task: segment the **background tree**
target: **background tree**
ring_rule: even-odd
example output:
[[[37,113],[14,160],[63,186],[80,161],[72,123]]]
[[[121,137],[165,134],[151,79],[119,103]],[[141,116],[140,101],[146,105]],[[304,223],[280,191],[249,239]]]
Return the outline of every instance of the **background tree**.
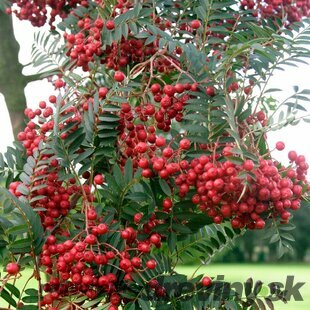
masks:
[[[27,106],[27,101],[25,95],[24,90],[28,83],[39,79],[39,75],[30,75],[26,76],[22,73],[24,66],[19,61],[18,55],[20,47],[14,35],[14,32],[12,16],[3,12],[0,6],[0,36],[1,40],[0,49],[0,92],[3,94],[9,114],[13,132],[15,138],[17,138],[17,134],[23,130],[25,125],[25,118],[24,111]]]
[[[15,38],[13,28],[12,17],[0,11],[0,24],[1,22],[0,33],[1,40],[0,49],[0,91],[4,96],[9,114],[15,139],[18,133],[23,130],[25,123],[25,118],[24,111],[26,107],[26,98],[24,93],[24,89],[30,79],[22,74],[23,66],[19,63],[18,59],[19,45]]]

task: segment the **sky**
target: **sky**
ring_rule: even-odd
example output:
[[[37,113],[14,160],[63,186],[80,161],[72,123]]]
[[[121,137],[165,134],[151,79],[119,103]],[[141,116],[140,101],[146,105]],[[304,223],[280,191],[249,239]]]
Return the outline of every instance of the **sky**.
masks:
[[[271,150],[277,141],[283,141],[286,146],[285,150],[281,152],[277,151],[273,151],[273,156],[284,163],[288,163],[287,156],[288,151],[295,150],[299,154],[305,155],[308,160],[310,160],[310,123],[306,123],[302,121],[298,125],[285,127],[279,131],[271,132],[268,135],[269,145]],[[293,93],[293,86],[296,85],[301,89],[310,89],[310,65],[302,65],[298,67],[286,67],[284,71],[278,71],[270,81],[270,88],[280,88],[284,91],[275,94],[279,99],[284,99]],[[37,29],[32,27],[29,22],[21,21],[14,19],[14,27],[15,35],[20,45],[19,61],[25,65],[31,63],[31,48],[35,31],[43,31],[44,28]],[[47,100],[50,95],[54,93],[53,87],[46,80],[29,83],[25,90],[27,101],[27,105],[32,108],[36,108],[38,104],[41,100]],[[3,96],[0,93],[0,132],[2,133],[0,141],[0,152],[4,152],[7,146],[11,144],[13,140],[13,135],[10,126],[9,116],[6,108]],[[35,73],[34,69],[30,67],[26,67],[24,71],[25,74]],[[310,111],[310,101],[308,110]]]

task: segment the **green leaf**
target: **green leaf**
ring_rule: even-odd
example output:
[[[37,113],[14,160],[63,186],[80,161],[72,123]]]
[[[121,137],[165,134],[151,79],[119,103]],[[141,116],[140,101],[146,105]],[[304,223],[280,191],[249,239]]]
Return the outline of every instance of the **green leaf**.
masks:
[[[89,149],[83,150],[85,151],[80,154],[79,155],[79,156],[74,159],[73,163],[76,164],[80,163],[87,158],[88,158],[93,154],[94,150],[95,149],[89,148]]]
[[[283,238],[293,242],[295,241],[295,239],[291,234],[287,233],[281,233],[281,238]]]
[[[27,233],[29,238],[23,240],[15,241],[11,246],[16,249],[22,249],[22,243],[26,247],[30,246],[34,250],[34,254],[38,255],[41,251],[43,244],[44,231],[41,222],[39,215],[35,212],[33,210],[29,205],[25,204],[18,199],[14,196],[6,189],[0,187],[0,196],[4,196],[9,200],[11,205],[14,206],[14,212],[20,214],[24,222],[27,227]]]
[[[27,226],[26,224],[23,224],[19,225],[13,226],[6,230],[7,234],[17,235],[22,234],[27,232]]]
[[[159,180],[159,184],[162,190],[166,195],[170,197],[172,195],[171,190],[167,182],[164,180],[160,178]]]
[[[169,249],[171,253],[175,251],[176,247],[177,237],[176,233],[172,232],[170,233],[169,233],[167,242],[168,244]]]
[[[201,6],[199,6],[194,9],[194,10],[197,15],[197,17],[203,21],[207,19],[207,11]]]
[[[6,289],[2,289],[1,293],[0,294],[1,297],[10,305],[14,307],[16,307],[17,306],[16,301],[12,298],[10,294]]]
[[[102,301],[102,297],[100,295],[100,297],[94,300],[89,301],[82,305],[82,308],[86,309],[90,309],[95,305]]]
[[[127,198],[132,200],[135,201],[139,202],[140,201],[146,201],[150,198],[149,197],[145,192],[133,192],[126,196]]]
[[[269,243],[274,243],[280,240],[280,238],[279,234],[274,234],[270,239]]]
[[[29,193],[29,188],[27,187],[23,184],[19,184],[18,188],[17,189],[19,192],[26,196],[29,195],[30,191]]]
[[[148,310],[150,309],[150,305],[149,301],[145,301],[145,300],[140,298],[139,297],[138,302],[142,310]]]
[[[36,310],[39,308],[35,305],[23,305],[22,309],[25,310]]]
[[[114,164],[113,171],[113,175],[117,184],[121,187],[124,185],[124,178],[121,170],[119,166],[116,164],[115,166]]]
[[[132,161],[131,159],[127,159],[124,169],[124,180],[127,185],[132,179],[133,175],[133,166]]]
[[[38,290],[36,289],[26,289],[25,292],[27,295],[33,296],[37,296],[38,294]]]
[[[19,298],[20,296],[20,292],[18,288],[12,284],[10,283],[6,283],[5,286],[15,297]]]
[[[22,301],[26,303],[37,303],[38,301],[38,295],[34,296],[36,295],[32,295],[30,296],[26,296],[22,298]]]
[[[126,304],[124,308],[124,310],[135,310],[136,309],[135,302],[130,302]]]

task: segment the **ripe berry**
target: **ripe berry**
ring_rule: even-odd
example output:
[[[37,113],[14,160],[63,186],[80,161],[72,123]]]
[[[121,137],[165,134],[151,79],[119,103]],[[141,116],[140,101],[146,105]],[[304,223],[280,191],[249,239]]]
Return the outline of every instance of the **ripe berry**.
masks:
[[[138,153],[145,153],[147,150],[147,144],[144,142],[139,142],[136,147],[137,148],[135,148]]]
[[[155,288],[157,287],[159,283],[158,282],[156,279],[151,279],[148,283],[149,286],[154,289]]]
[[[162,203],[164,210],[169,210],[172,206],[172,200],[169,198],[165,198]]]
[[[104,233],[108,232],[108,226],[106,224],[102,223],[97,226],[97,230],[99,235],[106,234]]]
[[[91,210],[88,210],[87,214],[87,218],[90,220],[95,220],[97,218],[97,214],[95,210],[93,209],[89,209]]]
[[[154,244],[159,244],[161,240],[161,239],[160,235],[155,233],[156,234],[153,234],[150,238],[150,242]]]
[[[166,143],[166,141],[164,137],[160,136],[156,138],[155,144],[157,147],[161,147],[165,145]]]
[[[95,20],[94,24],[96,28],[102,29],[104,24],[103,20],[100,18],[99,18]]]
[[[105,98],[109,90],[107,89],[109,88],[104,87],[100,87],[98,91],[99,98]]]
[[[155,269],[156,268],[156,264],[157,264],[155,260],[153,259],[146,262],[146,264],[147,268],[150,269]]]
[[[140,223],[141,219],[142,219],[143,215],[142,213],[138,213],[134,215],[134,221],[136,224]]]
[[[165,94],[171,97],[173,97],[176,91],[175,87],[172,85],[165,85],[163,90]]]
[[[185,89],[184,85],[179,83],[175,85],[175,89],[177,93],[183,93]]]
[[[247,171],[252,171],[254,167],[254,162],[251,160],[246,160],[243,165],[244,169]]]
[[[156,83],[151,86],[151,91],[154,95],[160,92],[161,87],[160,84]]]
[[[116,71],[114,75],[114,80],[118,82],[120,82],[124,81],[125,77],[124,73],[120,71]]]
[[[244,92],[247,96],[248,95],[252,93],[252,87],[250,86],[248,86],[244,88]]]
[[[215,88],[212,86],[210,86],[206,88],[206,93],[208,96],[212,96],[211,97],[215,95]]]
[[[290,161],[295,161],[297,158],[298,157],[296,152],[295,151],[291,151],[288,153],[288,157]]]
[[[212,279],[209,277],[208,276],[204,277],[201,281],[202,285],[205,287],[207,287],[211,285],[212,283]]]
[[[19,269],[19,265],[16,263],[8,263],[6,267],[6,270],[9,274],[14,275],[18,273],[20,268]]]
[[[201,27],[201,22],[198,20],[194,20],[191,22],[191,26],[193,29],[197,29]]]
[[[121,269],[125,270],[125,271],[132,266],[131,261],[128,259],[123,259],[121,260],[119,265]]]
[[[102,185],[104,182],[104,176],[101,174],[97,174],[94,178],[94,183],[97,185]]]
[[[280,141],[276,143],[276,149],[280,151],[281,151],[285,148],[285,144],[281,141]]]
[[[109,30],[113,30],[115,27],[115,22],[111,20],[108,20],[106,23],[106,28]]]
[[[58,79],[54,82],[56,83],[54,84],[56,88],[62,88],[64,85],[65,84],[63,80],[62,79]]]
[[[173,155],[173,149],[169,147],[165,148],[163,151],[163,155],[164,157],[169,158]]]
[[[141,268],[142,264],[142,261],[140,257],[133,257],[131,260],[132,265],[137,268]]]
[[[255,228],[259,229],[263,229],[265,226],[265,221],[261,219],[259,220],[255,223]]]
[[[185,138],[181,140],[179,144],[180,148],[180,149],[187,150],[190,148],[190,141],[189,139],[185,139]]]

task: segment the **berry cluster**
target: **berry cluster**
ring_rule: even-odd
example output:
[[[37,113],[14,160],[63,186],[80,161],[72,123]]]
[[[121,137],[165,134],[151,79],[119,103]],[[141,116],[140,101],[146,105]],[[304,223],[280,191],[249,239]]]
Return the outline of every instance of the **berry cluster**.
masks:
[[[78,5],[88,7],[88,0],[67,0],[63,1],[53,0],[30,0],[32,1],[24,0],[12,0],[13,7],[6,10],[9,14],[13,13],[21,20],[29,20],[33,26],[41,27],[46,24],[47,20],[52,27],[57,15],[58,16],[63,19],[63,18],[67,17],[68,13],[66,7],[74,8]],[[47,19],[49,14],[49,20]]]
[[[26,127],[23,131],[19,133],[17,139],[22,142],[24,147],[26,151],[27,156],[33,156],[34,151],[38,150],[39,145],[41,141],[45,142],[47,137],[54,128],[55,125],[54,120],[54,105],[56,105],[57,99],[55,95],[51,95],[49,98],[49,104],[42,100],[39,104],[39,108],[34,110],[27,108],[25,110],[25,115],[29,120]],[[78,129],[78,125],[80,124],[81,120],[81,115],[83,108],[88,107],[88,103],[85,99],[85,101],[80,108],[80,106],[72,106],[68,107],[61,112],[60,115],[63,116],[69,115],[65,122],[58,124],[58,129],[61,131],[65,131],[61,134],[61,138],[64,139],[71,133]],[[57,79],[54,83],[55,87],[59,89],[65,86],[65,85],[62,79]],[[66,131],[66,128],[69,124],[73,125],[71,129]],[[63,107],[64,102],[60,103]],[[101,89],[101,96],[103,91]],[[37,123],[35,120],[37,117]]]
[[[255,165],[253,161],[249,159],[245,160],[242,164],[236,164],[229,160],[230,152],[230,147],[225,147],[224,152],[227,157],[220,161],[211,156],[207,156],[203,155],[187,163],[187,169],[177,176],[175,183],[179,188],[179,196],[184,197],[193,187],[196,193],[192,197],[192,202],[199,206],[200,210],[207,213],[211,217],[215,223],[219,224],[225,219],[230,219],[233,228],[241,228],[246,226],[252,229],[262,229],[265,225],[265,219],[279,216],[283,222],[287,222],[291,215],[289,210],[296,210],[300,208],[301,196],[309,189],[306,179],[306,175],[308,166],[303,155],[297,156],[296,152],[292,151],[288,154],[291,162],[296,164],[295,168],[292,166],[285,168],[275,161],[261,158],[259,164]],[[281,141],[277,146],[280,150],[284,149]]]
[[[142,168],[147,168],[149,164],[141,164],[147,160],[144,156],[146,153],[150,159],[154,156],[155,150],[158,154],[160,147],[164,147],[166,143],[165,139],[156,135],[156,128],[165,132],[170,132],[171,123],[174,119],[179,122],[181,121],[183,116],[182,112],[185,104],[189,97],[187,94],[181,94],[191,89],[191,84],[186,84],[166,85],[162,88],[158,83],[151,85],[151,91],[154,97],[155,104],[149,102],[144,104],[143,102],[133,109],[129,103],[123,103],[121,106],[121,117],[119,129],[120,133],[120,147],[125,157],[131,157],[137,160],[142,159],[140,166]],[[137,162],[133,165],[137,168]],[[169,154],[168,148],[165,152]],[[138,117],[139,123],[136,122]]]
[[[158,51],[158,40],[145,45],[146,39],[137,39],[133,37],[131,31],[129,31],[127,40],[123,36],[120,42],[116,43],[114,42],[103,49],[103,45],[101,40],[102,36],[102,32],[106,29],[109,31],[115,29],[115,24],[113,20],[109,20],[105,22],[99,18],[93,21],[90,17],[84,17],[77,22],[78,29],[77,33],[66,34],[65,32],[64,37],[67,43],[68,50],[67,55],[70,56],[71,60],[76,61],[76,65],[83,68],[84,71],[89,71],[88,63],[94,61],[94,57],[100,57],[100,62],[110,69],[117,70],[125,67],[129,64],[141,63],[148,59]],[[162,73],[172,71],[174,68],[172,64],[176,60],[156,59],[152,65],[153,70],[157,70]],[[179,51],[176,48],[176,53]]]
[[[270,0],[264,1],[258,0],[260,1],[248,0],[241,0],[240,3],[242,9],[254,10],[253,13],[254,16],[264,18],[272,17],[276,16],[280,18],[287,14],[287,18],[288,22],[292,23],[293,22],[300,21],[303,16],[310,16],[310,5],[309,1],[305,0],[299,0],[295,1],[287,0]]]
[[[83,19],[80,19],[76,26],[81,29],[78,33],[74,34],[69,34],[65,33],[64,37],[67,43],[69,50],[67,54],[72,60],[76,61],[76,65],[83,68],[84,71],[88,71],[88,63],[94,60],[94,56],[101,56],[102,52],[101,47],[102,47],[101,38],[101,31],[104,26],[103,20],[99,18],[94,21],[87,17]]]
[[[151,232],[153,228],[160,222],[154,216],[146,223],[137,227],[136,229],[130,226],[120,230],[113,228],[113,224],[109,225],[102,223],[102,216],[99,216],[93,208],[89,208],[86,213],[88,224],[87,230],[81,232],[74,238],[68,238],[63,242],[57,242],[57,238],[51,234],[47,239],[41,255],[41,265],[45,267],[45,272],[51,275],[50,280],[44,286],[45,295],[41,306],[54,304],[64,296],[79,293],[85,294],[88,298],[93,299],[101,292],[108,293],[108,301],[113,305],[109,309],[117,309],[123,298],[118,293],[120,289],[133,281],[132,274],[137,273],[141,274],[146,270],[151,270],[156,268],[156,260],[148,257],[152,247],[161,248],[161,238],[160,234]],[[119,235],[123,241],[123,245],[118,250],[105,241],[109,234],[115,235]],[[110,265],[117,266],[114,272],[106,273],[102,272],[102,266]],[[139,225],[140,219],[137,213],[135,217],[136,224]],[[152,284],[157,280],[151,280]]]

